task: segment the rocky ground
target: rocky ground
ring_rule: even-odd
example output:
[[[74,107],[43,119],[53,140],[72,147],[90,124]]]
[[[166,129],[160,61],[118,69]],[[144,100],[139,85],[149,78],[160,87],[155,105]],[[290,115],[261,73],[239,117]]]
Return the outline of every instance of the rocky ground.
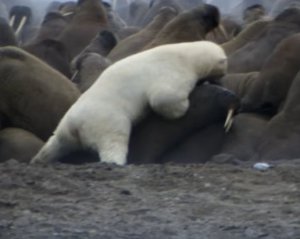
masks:
[[[187,238],[196,239],[246,239],[250,238],[279,239],[300,239],[300,160],[277,162],[273,168],[265,172],[260,172],[252,168],[252,164],[242,165],[216,164],[212,163],[201,165],[150,165],[118,167],[93,163],[82,165],[73,165],[61,164],[45,166],[23,164],[11,160],[0,165],[0,238],[11,239],[45,239],[49,238],[62,239],[165,239],[183,239]]]

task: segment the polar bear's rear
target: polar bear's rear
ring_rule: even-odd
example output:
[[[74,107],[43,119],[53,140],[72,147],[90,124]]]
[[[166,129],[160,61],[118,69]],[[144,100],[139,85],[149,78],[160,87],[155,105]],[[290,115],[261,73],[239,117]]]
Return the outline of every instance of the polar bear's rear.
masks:
[[[117,62],[105,70],[97,80],[78,100],[65,115],[59,124],[53,135],[31,162],[47,162],[52,161],[79,147],[88,147],[98,152],[102,162],[115,163],[121,165],[126,164],[128,145],[132,124],[139,120],[145,113],[148,105],[155,111],[167,118],[172,119],[179,118],[185,114],[189,106],[189,95],[199,79],[209,76],[225,74],[227,67],[227,58],[222,48],[214,43],[206,41],[174,44],[160,46],[131,56]]]

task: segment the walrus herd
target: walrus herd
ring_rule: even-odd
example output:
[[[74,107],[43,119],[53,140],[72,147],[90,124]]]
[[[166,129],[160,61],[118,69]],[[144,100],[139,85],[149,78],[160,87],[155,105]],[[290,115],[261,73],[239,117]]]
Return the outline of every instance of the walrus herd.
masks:
[[[70,151],[83,151],[80,161],[85,162],[90,160],[84,152],[100,150],[98,160],[105,155],[102,161],[119,164],[174,163],[202,163],[219,158],[232,158],[242,161],[293,159],[300,157],[300,151],[297,146],[300,138],[300,91],[300,57],[298,53],[300,40],[300,8],[291,1],[278,1],[265,6],[260,4],[248,5],[244,2],[242,12],[225,12],[217,6],[194,0],[181,1],[177,0],[123,1],[79,0],[75,2],[53,2],[46,7],[42,17],[31,4],[3,0],[0,9],[0,163],[12,158],[24,162],[46,162],[43,150],[60,127],[61,121],[71,109],[77,113],[67,119],[69,137],[76,141],[76,150],[62,149],[51,162],[72,162],[79,154]],[[126,129],[129,123],[125,119],[115,120],[119,112],[127,112],[129,118],[133,120],[131,133]],[[95,145],[88,134],[82,132],[98,133],[101,143]],[[196,43],[205,44],[209,43],[205,51],[196,50]],[[122,162],[109,159],[122,151]],[[59,147],[66,141],[63,137],[54,143]],[[86,99],[84,107],[76,107],[82,99]],[[128,141],[118,144],[128,132]],[[210,74],[215,69],[222,69],[216,74]],[[214,46],[222,50],[216,55]],[[121,149],[126,144],[129,150]],[[111,139],[104,135],[115,135]],[[192,77],[194,84],[188,83]],[[167,117],[174,114],[179,117]],[[105,149],[98,145],[107,145]]]

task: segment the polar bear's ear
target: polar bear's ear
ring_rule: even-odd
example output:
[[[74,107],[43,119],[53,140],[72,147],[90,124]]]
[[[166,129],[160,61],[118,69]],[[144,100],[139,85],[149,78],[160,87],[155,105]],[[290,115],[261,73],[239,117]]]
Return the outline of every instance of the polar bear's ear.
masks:
[[[222,58],[224,59],[219,60],[218,64],[218,68],[220,68],[220,69],[224,74],[227,70],[228,64],[228,62],[226,58]]]
[[[228,67],[227,59],[225,58],[221,58],[223,59],[219,59],[214,66],[211,73],[214,76],[224,76],[222,75],[226,74],[227,70],[227,65]]]
[[[227,63],[227,59],[225,58],[221,59],[218,61],[219,66],[220,65],[225,64]]]

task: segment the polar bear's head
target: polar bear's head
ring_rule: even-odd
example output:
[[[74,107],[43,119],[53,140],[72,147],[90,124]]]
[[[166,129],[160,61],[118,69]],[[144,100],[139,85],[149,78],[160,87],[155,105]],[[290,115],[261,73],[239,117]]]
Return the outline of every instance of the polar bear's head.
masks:
[[[189,46],[191,47],[189,52],[190,56],[189,56],[192,61],[192,63],[196,69],[195,70],[199,77],[216,76],[222,76],[226,73],[228,64],[227,57],[222,47],[215,43],[208,41],[198,41]]]
[[[217,60],[216,61],[214,65],[214,67],[212,67],[212,69],[210,73],[210,76],[214,76],[217,77],[222,76],[226,74],[227,70],[228,63],[227,58],[221,58]]]

